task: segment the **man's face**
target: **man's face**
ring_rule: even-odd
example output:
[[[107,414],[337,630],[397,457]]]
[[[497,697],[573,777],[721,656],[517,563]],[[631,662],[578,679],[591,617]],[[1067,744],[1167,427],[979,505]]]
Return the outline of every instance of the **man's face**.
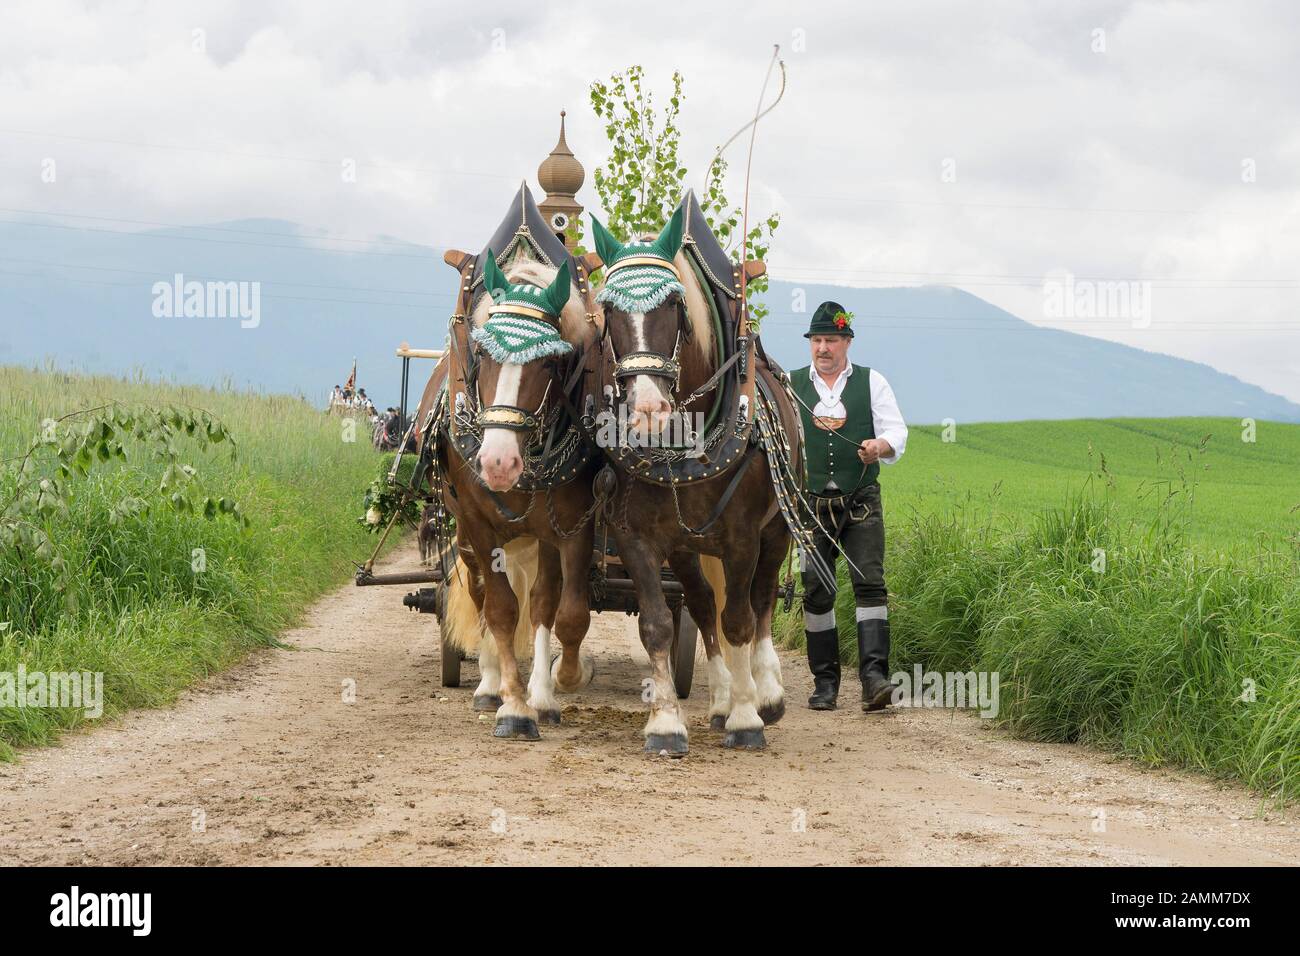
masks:
[[[815,335],[810,338],[812,361],[817,372],[821,374],[835,374],[843,370],[847,364],[847,353],[852,338],[844,335]]]

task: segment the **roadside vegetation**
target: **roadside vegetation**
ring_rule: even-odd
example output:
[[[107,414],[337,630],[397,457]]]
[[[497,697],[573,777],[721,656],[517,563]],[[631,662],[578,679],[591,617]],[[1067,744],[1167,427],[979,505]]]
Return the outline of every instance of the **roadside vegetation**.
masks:
[[[374,475],[378,459],[363,425],[349,442],[341,419],[327,417],[301,398],[161,384],[154,382],[0,366],[0,510],[17,530],[0,539],[0,673],[103,672],[104,715],[169,702],[186,685],[271,642],[318,596],[342,583],[375,543],[356,520],[358,498]],[[10,757],[14,746],[50,742],[59,731],[87,719],[80,708],[0,707],[0,758]],[[85,445],[85,453],[66,455],[68,441]],[[50,422],[90,408],[96,412],[71,416],[51,429]],[[87,427],[95,433],[87,443],[79,432]]]
[[[999,722],[1013,733],[1028,739],[1088,744],[1154,764],[1174,764],[1240,780],[1260,792],[1290,800],[1300,791],[1300,426],[1260,423],[1254,442],[1242,442],[1239,421],[1189,419],[1027,423],[969,426],[945,444],[938,428],[917,429],[903,461],[882,473],[894,671],[993,672],[1000,676]],[[841,562],[842,585],[837,610],[843,661],[856,664],[853,602]],[[802,617],[798,605],[778,618],[777,634],[788,646],[803,647]]]

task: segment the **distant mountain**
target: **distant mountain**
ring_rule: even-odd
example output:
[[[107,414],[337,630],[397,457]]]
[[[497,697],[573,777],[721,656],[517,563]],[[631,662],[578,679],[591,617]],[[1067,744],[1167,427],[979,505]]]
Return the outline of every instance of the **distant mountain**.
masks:
[[[455,289],[455,273],[441,261],[441,251],[394,240],[366,244],[324,239],[290,222],[255,220],[126,234],[117,224],[80,228],[34,223],[0,223],[0,364],[38,364],[50,358],[60,366],[99,371],[141,370],[148,375],[207,384],[224,381],[268,391],[299,392],[322,406],[331,385],[343,383],[355,355],[359,380],[380,407],[397,402],[401,366],[393,351],[402,340],[419,347],[441,347]],[[853,361],[879,367],[892,383],[908,420],[918,423],[1131,416],[1226,416],[1300,422],[1300,406],[1205,365],[1067,332],[1039,328],[961,290],[945,287],[866,289],[800,284],[811,310],[822,299],[836,299],[857,315]],[[260,282],[258,322],[236,317],[184,317],[183,301],[169,302],[177,273],[187,281]],[[764,323],[764,345],[787,368],[807,364],[806,317],[777,311]],[[793,285],[773,280],[769,302],[789,303]],[[418,362],[411,393],[417,398],[429,368]]]
[[[878,366],[893,386],[906,418],[919,423],[937,423],[948,417],[962,422],[1076,418],[1222,416],[1300,422],[1300,405],[1201,363],[1073,333],[1036,326],[962,290],[944,286],[872,289],[802,285],[810,311],[821,301],[833,299],[855,313],[855,338],[850,355],[857,364]],[[765,347],[787,367],[808,365],[807,316],[775,312],[762,324]],[[772,303],[790,303],[792,284],[773,281],[768,298]]]

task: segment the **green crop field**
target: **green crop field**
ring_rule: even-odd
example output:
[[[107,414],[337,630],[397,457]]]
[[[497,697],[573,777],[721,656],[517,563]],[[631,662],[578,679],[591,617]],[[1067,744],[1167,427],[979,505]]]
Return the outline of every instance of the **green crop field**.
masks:
[[[1033,739],[1084,742],[1156,764],[1171,763],[1237,779],[1282,800],[1300,795],[1300,426],[1260,422],[1252,434],[1241,421],[1220,419],[1130,420],[1007,423],[960,426],[948,436],[938,427],[913,428],[904,459],[881,470],[894,671],[985,672],[1001,677],[1000,722],[1015,734]],[[842,562],[837,612],[843,662],[857,663],[853,601]],[[797,606],[778,615],[775,632],[786,646],[803,647],[802,617]]]
[[[380,456],[372,450],[365,426],[358,427],[355,442],[345,441],[341,422],[294,398],[0,367],[0,457],[7,460],[0,474],[0,514],[14,498],[16,457],[25,454],[46,419],[109,402],[198,406],[220,418],[238,445],[238,458],[232,461],[228,441],[187,456],[206,486],[238,503],[251,522],[243,532],[235,521],[153,507],[145,514],[113,522],[109,515],[115,503],[132,494],[144,497],[159,484],[162,467],[142,449],[127,446],[127,461],[107,463],[70,483],[69,511],[44,518],[51,539],[68,569],[68,583],[60,589],[46,566],[0,541],[0,672],[102,672],[105,714],[166,702],[193,680],[235,661],[249,649],[270,643],[315,597],[347,580],[351,562],[365,558],[375,542],[357,523],[362,492],[373,478]],[[32,707],[0,707],[0,757],[10,756],[12,745],[48,742],[61,728],[82,722],[82,710]]]
[[[1001,514],[1022,515],[1061,505],[1068,490],[1081,490],[1092,475],[1092,484],[1114,482],[1111,497],[1121,515],[1138,519],[1152,515],[1154,506],[1166,493],[1191,487],[1192,495],[1178,497],[1186,512],[1188,538],[1201,549],[1228,550],[1261,534],[1278,537],[1300,533],[1300,425],[1259,422],[1251,435],[1239,420],[1190,418],[1041,421],[957,426],[946,443],[940,426],[911,428],[907,453],[896,465],[881,468],[886,511],[892,520],[915,511],[930,513],[958,504],[987,506]]]

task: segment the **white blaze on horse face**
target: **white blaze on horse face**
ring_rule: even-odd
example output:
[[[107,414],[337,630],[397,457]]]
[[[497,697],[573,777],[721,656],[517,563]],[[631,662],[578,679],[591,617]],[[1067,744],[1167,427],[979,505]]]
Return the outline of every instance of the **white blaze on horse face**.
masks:
[[[478,459],[484,480],[493,491],[500,492],[507,491],[514,487],[523,470],[522,451],[518,432],[499,427],[484,428]],[[491,405],[517,405],[523,365],[514,363],[502,364]]]
[[[647,375],[637,375],[632,380],[627,400],[631,406],[629,424],[640,433],[659,433],[668,422],[671,411],[671,402],[660,386],[660,379]],[[642,352],[647,351],[645,328],[646,313],[630,313],[635,351]]]

